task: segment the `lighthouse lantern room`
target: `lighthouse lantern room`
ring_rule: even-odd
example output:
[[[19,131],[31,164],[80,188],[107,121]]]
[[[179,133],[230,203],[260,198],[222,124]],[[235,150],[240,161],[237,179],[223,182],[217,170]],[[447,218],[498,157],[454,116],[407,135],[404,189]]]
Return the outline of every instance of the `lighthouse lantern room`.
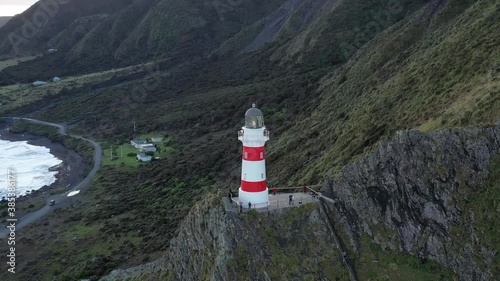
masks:
[[[241,185],[239,192],[239,200],[245,208],[251,203],[252,207],[257,208],[266,207],[269,203],[269,199],[266,176],[265,157],[265,153],[264,148],[265,144],[269,139],[269,133],[264,124],[264,120],[262,112],[254,105],[245,113],[245,125],[238,134],[238,138],[243,144],[242,162]]]

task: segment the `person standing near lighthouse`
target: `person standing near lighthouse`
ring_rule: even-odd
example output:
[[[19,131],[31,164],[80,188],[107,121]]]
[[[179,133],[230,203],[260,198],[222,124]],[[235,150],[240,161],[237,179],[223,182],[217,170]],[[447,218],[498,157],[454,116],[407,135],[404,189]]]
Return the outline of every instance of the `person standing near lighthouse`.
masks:
[[[238,138],[243,144],[242,162],[241,185],[239,192],[239,200],[245,204],[251,203],[255,208],[266,207],[269,203],[269,197],[267,185],[264,146],[269,139],[269,133],[265,126],[262,112],[253,104],[251,108],[245,113],[245,125],[238,134]]]

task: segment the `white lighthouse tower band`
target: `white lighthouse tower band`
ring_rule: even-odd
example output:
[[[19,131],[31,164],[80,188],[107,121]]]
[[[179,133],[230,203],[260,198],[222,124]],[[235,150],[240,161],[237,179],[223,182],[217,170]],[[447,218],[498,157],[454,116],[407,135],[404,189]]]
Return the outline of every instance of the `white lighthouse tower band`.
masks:
[[[247,208],[249,201],[254,208],[267,207],[269,199],[266,176],[265,155],[264,145],[269,139],[269,131],[267,131],[265,126],[262,112],[254,106],[245,113],[245,125],[238,134],[238,138],[243,144],[242,162],[241,185],[239,192],[239,201]]]

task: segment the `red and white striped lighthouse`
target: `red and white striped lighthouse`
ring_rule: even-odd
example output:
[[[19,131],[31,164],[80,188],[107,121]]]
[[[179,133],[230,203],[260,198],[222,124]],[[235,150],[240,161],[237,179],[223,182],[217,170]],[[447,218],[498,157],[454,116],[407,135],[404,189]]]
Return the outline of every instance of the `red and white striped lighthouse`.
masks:
[[[238,138],[243,144],[242,162],[241,185],[239,192],[239,200],[246,208],[249,202],[256,208],[267,206],[269,201],[266,176],[265,156],[264,145],[269,139],[269,133],[265,126],[262,112],[253,105],[245,114],[245,125],[238,134]]]

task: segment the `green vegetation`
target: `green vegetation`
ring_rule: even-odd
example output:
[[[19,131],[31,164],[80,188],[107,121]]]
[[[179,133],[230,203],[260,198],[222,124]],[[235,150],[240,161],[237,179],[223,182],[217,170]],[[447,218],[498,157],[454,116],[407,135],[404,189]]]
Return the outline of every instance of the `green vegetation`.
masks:
[[[361,239],[361,249],[359,255],[351,254],[354,264],[356,272],[360,280],[380,281],[398,280],[405,281],[433,281],[442,280],[444,281],[459,280],[457,276],[449,269],[444,269],[435,262],[428,260],[423,260],[403,252],[387,251],[383,251],[380,246],[373,243],[371,238],[364,234]]]
[[[481,254],[481,248],[486,247],[492,249],[500,249],[500,223],[498,220],[498,216],[500,197],[500,156],[496,155],[493,160],[488,178],[483,187],[479,190],[475,190],[465,185],[461,185],[460,193],[455,194],[455,199],[459,204],[460,208],[465,211],[460,222],[453,225],[450,235],[461,241],[453,251],[460,252],[464,249],[462,245],[467,245],[471,247],[474,254],[471,258],[474,262],[483,268],[490,268],[494,276],[500,275],[500,254],[496,253],[491,264],[486,264]]]
[[[244,225],[245,233],[241,233],[244,238],[238,237],[239,244],[234,251],[234,258],[228,262],[228,269],[236,273],[233,280],[248,280],[253,278],[249,274],[250,268],[255,272],[266,272],[271,280],[290,280],[294,279],[307,280],[317,280],[323,278],[330,280],[345,280],[349,277],[347,270],[340,259],[340,255],[331,238],[326,227],[319,218],[319,205],[315,203],[309,203],[296,208],[290,208],[275,212],[268,213],[248,212],[240,216]],[[266,255],[260,255],[263,251]]]
[[[33,198],[28,198],[18,199],[16,202],[16,213],[18,216],[25,213],[37,211],[46,205],[46,201],[45,198],[39,197],[31,197]],[[7,202],[3,203],[0,203],[0,219],[6,219],[9,213],[7,212],[8,204]]]
[[[127,1],[90,1],[76,14],[72,5],[51,23],[63,22],[46,31],[44,37],[57,36],[78,17],[107,12],[111,15],[68,49],[73,51],[38,58],[3,69],[0,75],[0,114],[19,115],[31,112],[34,118],[57,122],[72,122],[72,129],[102,142],[104,148],[117,144],[114,153],[123,159],[109,160],[110,151],[105,151],[104,167],[90,190],[90,199],[74,210],[65,210],[68,221],[61,221],[52,237],[70,237],[78,225],[91,228],[83,242],[67,241],[62,245],[46,240],[37,241],[36,253],[24,255],[29,266],[18,278],[50,279],[53,274],[67,280],[101,276],[114,267],[142,263],[141,258],[154,258],[165,248],[188,209],[216,183],[223,183],[226,190],[238,186],[241,145],[236,138],[245,111],[254,101],[263,111],[271,136],[267,151],[269,181],[291,186],[301,182],[311,185],[334,178],[343,167],[375,148],[377,143],[391,137],[399,130],[410,129],[433,130],[452,127],[496,123],[500,118],[499,80],[498,5],[492,0],[463,1],[454,0],[429,3],[417,0],[401,0],[402,10],[394,13],[389,21],[370,32],[366,27],[378,13],[388,10],[389,1],[345,1],[332,8],[321,7],[321,14],[315,14],[303,5],[287,20],[287,26],[276,34],[266,34],[274,41],[251,53],[240,52],[262,29],[262,20],[285,1],[245,1],[239,6],[226,5],[218,10],[208,1],[160,1],[158,6],[128,6]],[[356,258],[368,268],[360,275],[368,279],[383,278],[384,274],[396,278],[439,278],[433,265],[388,254],[388,261],[381,258],[386,254],[364,245],[365,253]],[[131,127],[137,122],[139,134],[166,131],[172,136],[172,142],[163,147],[167,153],[161,160],[145,165],[139,165],[126,147],[129,140],[137,136]],[[495,192],[489,192],[477,197],[477,229],[492,243],[497,243],[495,232],[487,227],[493,218],[480,208],[490,209]],[[291,265],[300,260],[296,249],[281,249],[268,240],[275,264]],[[314,269],[325,268],[330,279],[346,279],[341,265],[328,263],[331,257],[320,256],[321,262],[308,261]],[[85,155],[91,155],[87,146],[45,130],[29,126],[34,130],[65,142]],[[63,82],[32,89],[26,84],[13,84],[12,80],[25,83],[52,76],[63,76]],[[246,217],[271,237],[279,237],[264,226],[260,215]],[[43,231],[31,228],[26,238],[35,241]],[[296,224],[301,216],[302,209],[283,220]],[[269,269],[271,278],[281,278],[283,267]],[[81,256],[69,253],[78,246],[91,249]],[[140,238],[137,231],[148,234],[140,239],[141,247],[129,245]],[[311,14],[310,23],[298,21],[302,14]],[[10,52],[11,48],[2,41],[0,48],[2,54]],[[343,43],[353,47],[347,56],[341,47]],[[379,271],[372,259],[377,259],[382,266]],[[48,43],[33,39],[34,45]],[[32,275],[33,272],[45,272],[43,276]],[[155,61],[149,67],[144,66],[146,61]],[[68,260],[68,265],[61,266],[61,260]],[[324,241],[316,241],[320,246],[325,247]],[[291,230],[282,224],[283,232]]]
[[[5,69],[6,68],[17,65],[22,62],[26,62],[34,59],[36,57],[32,56],[28,56],[26,57],[22,57],[13,59],[1,60],[0,61],[0,71]]]
[[[130,76],[139,75],[151,67],[152,63],[145,63],[139,65],[91,73],[87,74],[61,77],[63,79],[58,82],[50,82],[54,76],[43,74],[30,80],[22,80],[22,84],[17,81],[10,81],[16,84],[0,86],[0,113],[2,115],[6,114],[15,109],[23,107],[31,108],[34,103],[37,103],[37,109],[42,105],[46,103],[50,104],[49,99],[54,98],[68,96],[82,90],[89,91],[93,94],[98,94],[98,85],[104,86],[110,84],[118,83]],[[49,82],[45,85],[35,87],[31,83],[36,80],[40,80]]]
[[[455,11],[457,19],[437,24],[422,24],[419,18],[408,17],[394,27],[392,31],[380,35],[366,44],[365,49],[341,68],[330,71],[318,86],[321,101],[319,106],[305,118],[298,118],[296,124],[279,137],[277,141],[270,143],[268,158],[277,168],[299,162],[308,163],[293,169],[273,169],[273,173],[285,178],[292,172],[301,171],[292,180],[300,179],[306,182],[318,182],[325,178],[334,178],[342,167],[374,148],[378,141],[392,137],[397,130],[416,128],[431,130],[476,124],[492,124],[500,119],[499,81],[497,66],[491,62],[500,60],[498,45],[494,43],[497,39],[494,35],[496,27],[494,23],[496,7],[493,1],[479,1],[474,5],[460,6],[461,10]],[[451,9],[461,1],[450,1],[445,10]],[[446,14],[437,14],[436,19]],[[323,44],[325,49],[331,44]],[[283,157],[283,151],[288,151]]]
[[[124,144],[116,148],[113,147],[113,158],[111,153],[111,149],[104,149],[103,152],[104,156],[103,157],[103,165],[122,166],[133,167],[137,167],[142,163],[137,160],[136,155],[139,153],[137,149],[128,144]]]
[[[111,147],[107,149],[103,149],[103,165],[109,165],[117,167],[137,167],[143,163],[137,160],[137,154],[140,154],[140,152],[128,142],[117,146],[113,146],[113,152],[111,155]],[[173,142],[172,138],[164,137],[167,135],[163,132],[159,132],[155,133],[144,134],[132,139],[143,139],[148,140],[149,143],[155,144],[157,148],[157,152],[146,152],[146,154],[156,157],[162,158],[167,157],[173,152],[174,148],[168,145]],[[151,140],[152,137],[161,137],[165,139],[161,142],[157,143],[153,143]]]
[[[31,255],[39,261],[28,269],[37,273],[37,280],[52,280],[55,273],[63,280],[72,280],[101,275],[120,264],[131,265],[145,262],[159,257],[167,247],[166,243],[175,233],[176,226],[200,197],[202,188],[197,183],[200,179],[194,179],[185,186],[176,185],[173,181],[166,181],[162,183],[149,173],[136,172],[134,177],[124,171],[105,166],[94,180],[92,187],[86,194],[85,202],[73,202],[73,208],[56,211],[58,216],[53,218],[50,224],[29,229],[29,235],[40,235],[35,250]],[[21,251],[27,251],[29,244],[22,244],[17,248]],[[64,264],[52,262],[54,260],[65,260]],[[28,278],[25,272],[20,272],[21,278]],[[124,179],[128,184],[116,184]],[[64,228],[54,226],[64,224]],[[44,233],[51,233],[54,235],[41,235]],[[129,262],[132,258],[136,262]]]

